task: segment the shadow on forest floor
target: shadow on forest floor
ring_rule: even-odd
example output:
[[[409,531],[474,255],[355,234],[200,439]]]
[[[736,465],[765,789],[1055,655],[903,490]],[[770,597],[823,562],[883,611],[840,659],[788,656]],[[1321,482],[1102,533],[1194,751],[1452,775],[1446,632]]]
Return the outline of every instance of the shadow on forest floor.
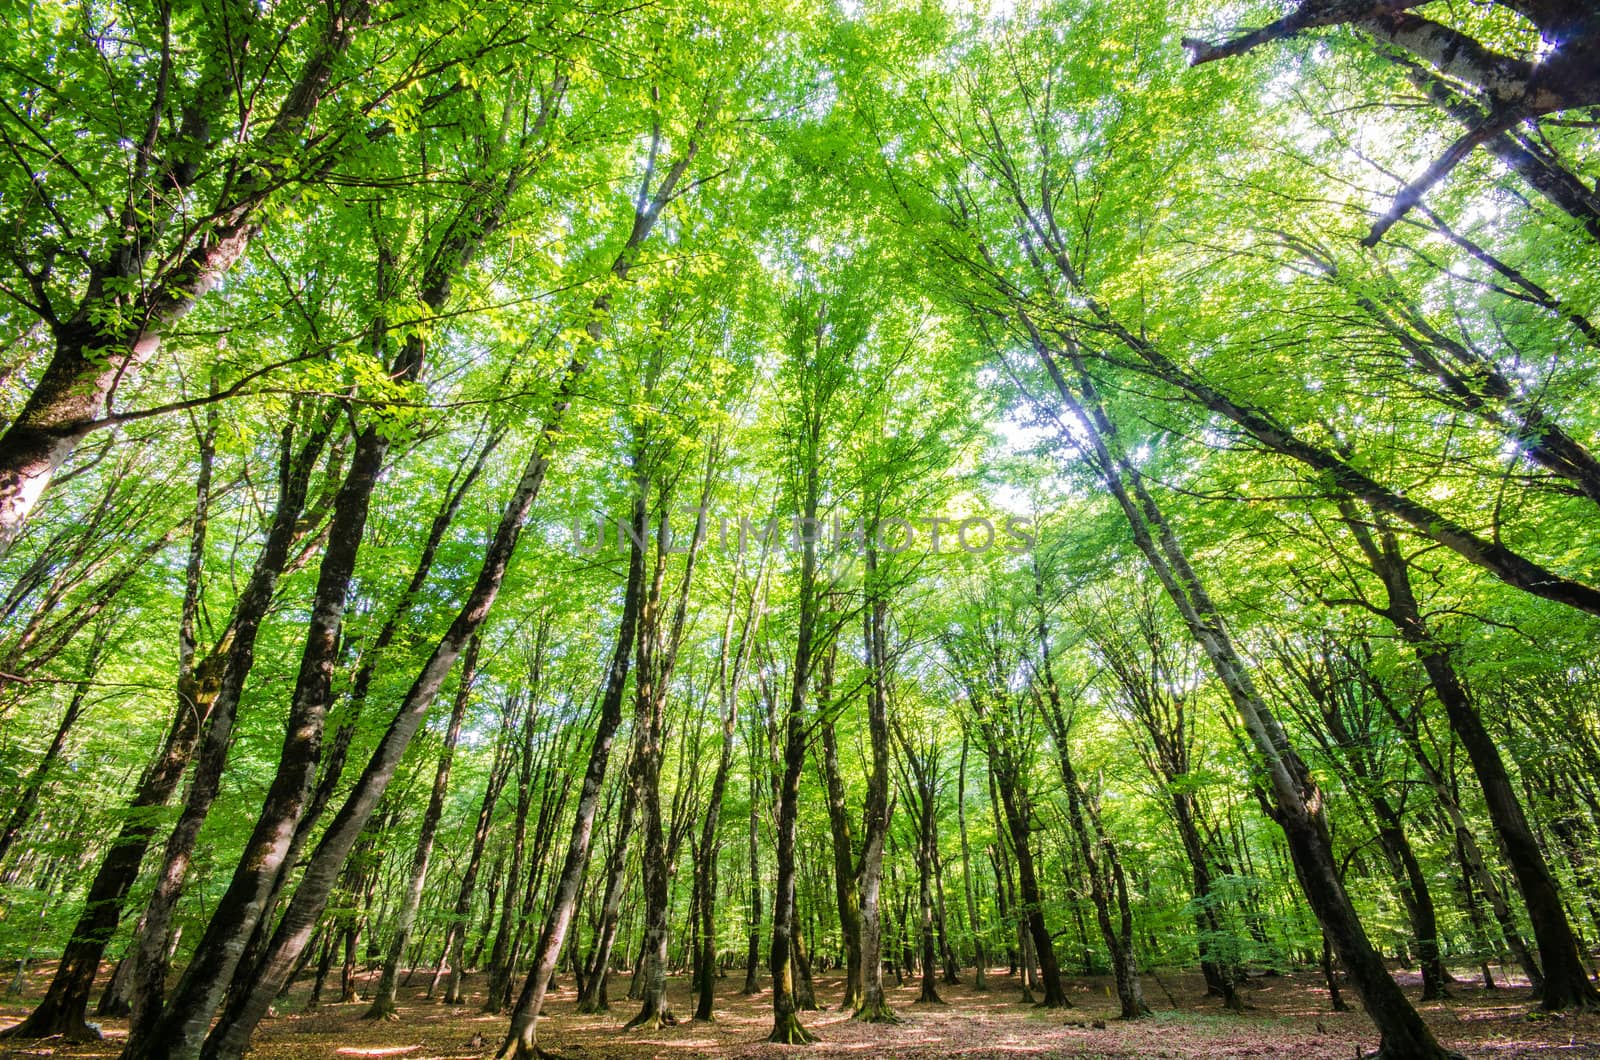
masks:
[[[742,974],[729,974],[719,985],[715,1024],[688,1022],[654,1032],[620,1030],[636,1006],[625,999],[627,977],[615,976],[611,1013],[578,1015],[570,979],[559,980],[540,1025],[541,1045],[570,1060],[717,1057],[1054,1057],[1234,1060],[1285,1057],[1297,1060],[1346,1060],[1377,1045],[1371,1025],[1361,1012],[1330,1013],[1320,977],[1310,972],[1252,979],[1244,990],[1248,1011],[1233,1016],[1205,997],[1199,974],[1182,972],[1147,974],[1143,983],[1154,1017],[1133,1023],[1119,1022],[1108,978],[1071,978],[1072,1009],[1052,1012],[1022,1004],[1015,978],[991,973],[987,992],[973,991],[968,970],[964,984],[938,986],[946,1006],[918,1006],[916,981],[889,987],[890,1001],[902,1023],[864,1025],[831,1008],[801,1014],[803,1022],[821,1040],[804,1051],[764,1043],[770,1024],[770,992],[741,996]],[[427,975],[422,969],[401,993],[400,1021],[363,1021],[364,1003],[326,1004],[312,1014],[298,1014],[309,988],[298,985],[281,1015],[263,1021],[251,1057],[257,1060],[471,1060],[492,1054],[506,1028],[505,1017],[481,1013],[483,976],[472,976],[467,985],[478,990],[465,1005],[447,1007],[420,996]],[[1600,1057],[1600,1015],[1532,1018],[1526,985],[1489,991],[1464,983],[1452,987],[1452,999],[1419,1005],[1440,1040],[1471,1057],[1498,1060],[1523,1057]],[[103,1043],[68,1047],[57,1041],[3,1044],[0,1056],[62,1060],[109,1060],[119,1053],[126,1024],[110,1019]],[[0,1001],[0,1027],[15,1023],[44,988],[53,967],[41,964],[30,978],[26,995]],[[684,1018],[693,1008],[686,980],[674,977],[668,991],[675,1011]],[[836,1005],[843,981],[838,974],[817,977],[818,1000]],[[1416,974],[1398,974],[1413,998],[1421,992]]]

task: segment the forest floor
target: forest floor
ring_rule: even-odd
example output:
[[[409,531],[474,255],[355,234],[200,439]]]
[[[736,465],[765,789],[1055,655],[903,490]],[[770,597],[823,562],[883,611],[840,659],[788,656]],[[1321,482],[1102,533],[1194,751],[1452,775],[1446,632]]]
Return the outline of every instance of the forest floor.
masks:
[[[636,1006],[624,999],[613,1001],[610,1014],[578,1015],[570,979],[549,997],[540,1027],[540,1045],[569,1060],[686,1060],[700,1056],[751,1058],[1004,1057],[1163,1058],[1170,1060],[1231,1060],[1288,1057],[1298,1060],[1348,1060],[1378,1044],[1370,1023],[1361,1012],[1331,1013],[1320,977],[1310,972],[1252,979],[1245,990],[1247,1012],[1230,1016],[1204,995],[1198,974],[1167,971],[1143,978],[1153,1018],[1135,1022],[1119,1022],[1108,979],[1078,978],[1070,980],[1071,1010],[1047,1011],[1021,1003],[1014,978],[991,974],[987,992],[972,990],[969,971],[963,985],[939,985],[946,1006],[917,1005],[917,983],[889,984],[890,1002],[903,1021],[895,1025],[863,1025],[832,1009],[803,1013],[803,1022],[820,1040],[807,1051],[764,1044],[771,1020],[770,991],[741,996],[742,975],[730,974],[719,985],[716,1023],[687,1022],[655,1032],[620,1030]],[[421,997],[421,970],[402,994],[399,1021],[364,1021],[365,1003],[326,1004],[310,1015],[298,1015],[306,987],[297,987],[283,1013],[263,1021],[250,1057],[258,1060],[475,1060],[492,1054],[507,1026],[504,1015],[484,1015],[478,993],[466,1005],[447,1007]],[[1448,1001],[1419,1006],[1441,1041],[1472,1058],[1600,1057],[1600,1015],[1550,1016],[1535,1014],[1525,986],[1489,991],[1462,982]],[[102,1043],[87,1045],[0,1042],[0,1057],[60,1060],[111,1060],[120,1050],[126,1023],[109,1019]],[[0,1028],[18,1021],[42,991],[52,967],[42,964],[31,977],[25,995],[0,999]],[[693,1011],[686,980],[674,978],[668,992],[676,1013]],[[838,999],[842,988],[840,975],[819,975],[816,982],[819,1000]],[[613,998],[626,995],[626,976],[613,978]],[[1419,993],[1416,975],[1400,974],[1413,998]],[[468,984],[482,989],[482,976],[473,976]]]

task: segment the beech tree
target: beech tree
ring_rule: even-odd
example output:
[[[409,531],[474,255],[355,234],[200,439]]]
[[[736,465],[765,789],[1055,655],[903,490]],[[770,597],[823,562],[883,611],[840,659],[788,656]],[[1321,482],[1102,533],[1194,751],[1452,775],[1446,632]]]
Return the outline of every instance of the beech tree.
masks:
[[[1600,416],[1593,405],[1600,344],[1600,17],[1577,1],[1307,0],[1251,8],[1185,3],[510,4],[73,5],[47,0],[14,12],[0,58],[0,958],[10,962],[0,1033],[13,1042],[218,1060],[282,1046],[292,1012],[374,1043],[395,1029],[433,1046],[525,1059],[571,1045],[794,1048],[836,1035],[889,1056],[947,1038],[951,1047],[1184,1051],[1199,1026],[1276,1039],[1264,1048],[1431,1060],[1473,1053],[1505,1028],[1556,1049],[1554,1012],[1591,1019],[1600,924],[1600,676],[1591,657],[1600,607]]]

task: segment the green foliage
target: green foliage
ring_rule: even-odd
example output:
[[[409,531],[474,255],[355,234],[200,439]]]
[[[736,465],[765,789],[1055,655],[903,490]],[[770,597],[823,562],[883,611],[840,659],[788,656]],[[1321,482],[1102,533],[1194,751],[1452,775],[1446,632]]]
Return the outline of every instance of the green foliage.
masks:
[[[1599,433],[1596,241],[1479,151],[1373,249],[1359,244],[1377,210],[1459,127],[1348,27],[1190,70],[1177,38],[1214,15],[1199,5],[1021,2],[1002,16],[931,4],[399,4],[335,65],[329,99],[289,151],[233,110],[192,143],[178,132],[222,71],[273,113],[311,47],[317,20],[295,6],[174,8],[131,2],[7,4],[0,203],[2,411],[18,414],[72,306],[98,334],[125,334],[179,259],[219,228],[245,173],[271,173],[248,252],[114,394],[125,421],[85,440],[2,567],[0,625],[0,789],[18,790],[50,742],[80,678],[92,691],[0,868],[0,958],[55,952],[176,704],[179,628],[207,423],[215,464],[192,623],[201,654],[222,644],[278,495],[280,445],[330,412],[337,424],[256,651],[219,803],[208,818],[178,917],[193,944],[240,854],[273,772],[332,505],[361,430],[391,442],[347,604],[329,733],[354,726],[342,794],[478,577],[484,550],[530,452],[555,454],[490,621],[420,924],[443,928],[497,755],[519,757],[526,710],[550,792],[582,775],[628,566],[615,542],[640,464],[670,483],[649,503],[686,505],[712,453],[711,538],[697,561],[687,634],[669,698],[662,804],[692,820],[702,813],[721,736],[714,707],[725,614],[752,598],[751,651],[721,829],[720,944],[742,950],[752,891],[771,877],[772,776],[800,599],[793,548],[738,548],[741,520],[782,525],[807,504],[868,540],[910,523],[914,548],[879,548],[871,576],[856,538],[826,534],[818,594],[851,827],[858,827],[870,762],[862,608],[887,603],[893,720],[941,763],[938,846],[951,944],[1014,948],[1019,911],[990,777],[1004,755],[1028,792],[1048,924],[1070,935],[1093,913],[1055,754],[1067,743],[1087,799],[1127,872],[1140,962],[1285,969],[1322,949],[1225,693],[1130,539],[1083,429],[1036,347],[1079,351],[1124,453],[1152,488],[1325,795],[1336,850],[1369,933],[1390,951],[1412,945],[1398,880],[1374,848],[1373,797],[1397,799],[1436,900],[1446,955],[1477,960],[1502,949],[1417,754],[1436,764],[1499,876],[1485,805],[1412,652],[1395,635],[1336,477],[1284,456],[1196,396],[1202,386],[1230,396],[1393,491],[1578,583],[1600,571],[1592,496],[1536,451],[1559,432],[1587,453]],[[1564,887],[1593,907],[1599,747],[1593,616],[1514,588],[1421,528],[1399,528],[1421,607],[1500,747]],[[362,884],[399,885],[440,744],[435,717],[408,757],[326,917],[383,932]],[[1357,645],[1374,720],[1354,748],[1326,740],[1285,660],[1323,644]],[[802,783],[800,903],[816,956],[838,956],[825,786],[809,765]],[[1600,155],[1590,118],[1578,116],[1527,134],[1592,188]],[[1478,4],[1438,16],[1492,47],[1526,52],[1532,29],[1503,4]],[[912,813],[901,801],[892,830],[884,908],[916,899]],[[159,186],[137,148],[146,121],[198,167],[182,189]],[[697,153],[642,249],[629,242],[640,211],[692,144]],[[1025,519],[1030,532],[975,551],[953,546],[950,525]],[[485,865],[506,861],[515,797],[501,797]],[[1063,936],[1064,963],[1106,968],[1100,939]],[[149,256],[115,276],[92,269],[134,236]],[[562,850],[572,800],[552,795],[545,850]],[[1052,733],[1040,705],[1052,680],[1068,705],[1068,734]],[[348,699],[356,672],[376,659],[360,717]],[[596,552],[571,540],[600,519],[607,544]],[[435,565],[412,599],[406,587],[428,548]],[[1413,738],[1374,704],[1386,696],[1416,729]],[[96,631],[107,637],[104,661],[83,674]],[[1184,812],[1197,818],[1198,850],[1179,831]],[[471,930],[490,909],[480,880]],[[599,918],[586,891],[581,938]],[[967,787],[952,783],[965,740]]]

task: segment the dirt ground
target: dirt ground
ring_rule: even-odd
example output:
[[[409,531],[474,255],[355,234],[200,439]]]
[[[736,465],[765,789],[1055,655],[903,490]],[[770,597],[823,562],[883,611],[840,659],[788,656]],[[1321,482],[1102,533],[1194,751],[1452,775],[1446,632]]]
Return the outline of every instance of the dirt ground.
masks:
[[[1247,1012],[1231,1016],[1202,996],[1203,984],[1195,973],[1147,973],[1144,986],[1154,1017],[1131,1023],[1118,1022],[1106,980],[1073,979],[1069,991],[1074,1008],[1051,1012],[1023,1005],[1014,979],[991,974],[987,992],[973,991],[968,970],[965,984],[939,986],[946,1006],[916,1005],[917,985],[891,986],[891,1003],[903,1021],[896,1025],[862,1025],[831,1009],[803,1014],[803,1023],[821,1040],[806,1050],[763,1043],[770,1026],[770,992],[741,996],[742,975],[729,975],[719,986],[716,1023],[685,1023],[658,1032],[622,1032],[621,1025],[636,1009],[624,998],[607,1015],[578,1015],[570,979],[561,979],[540,1025],[541,1045],[569,1060],[717,1057],[761,1058],[1008,1057],[1156,1058],[1348,1060],[1377,1046],[1370,1022],[1360,1012],[1331,1013],[1319,978],[1309,973],[1252,979],[1246,990]],[[491,1055],[506,1029],[506,1017],[483,1015],[478,994],[467,1005],[447,1007],[420,996],[427,976],[422,971],[402,993],[399,1021],[363,1021],[364,1004],[327,1005],[308,1016],[294,1014],[305,998],[301,987],[280,1014],[263,1022],[251,1057],[267,1060],[471,1060]],[[1441,1041],[1473,1058],[1600,1057],[1600,1015],[1554,1016],[1535,1015],[1526,990],[1512,987],[1489,991],[1465,983],[1452,988],[1452,1000],[1420,1006]],[[0,1056],[65,1060],[116,1057],[127,1028],[121,1020],[105,1021],[103,1043],[72,1047],[56,1041],[0,1044]],[[51,967],[40,967],[24,997],[0,1001],[0,1027],[16,1022],[42,990]],[[842,986],[838,974],[817,977],[818,1000],[836,1005]],[[686,980],[673,979],[669,992],[677,1013],[693,1011]],[[613,981],[613,998],[626,994],[626,978]],[[1403,977],[1413,998],[1420,992],[1414,976]]]

